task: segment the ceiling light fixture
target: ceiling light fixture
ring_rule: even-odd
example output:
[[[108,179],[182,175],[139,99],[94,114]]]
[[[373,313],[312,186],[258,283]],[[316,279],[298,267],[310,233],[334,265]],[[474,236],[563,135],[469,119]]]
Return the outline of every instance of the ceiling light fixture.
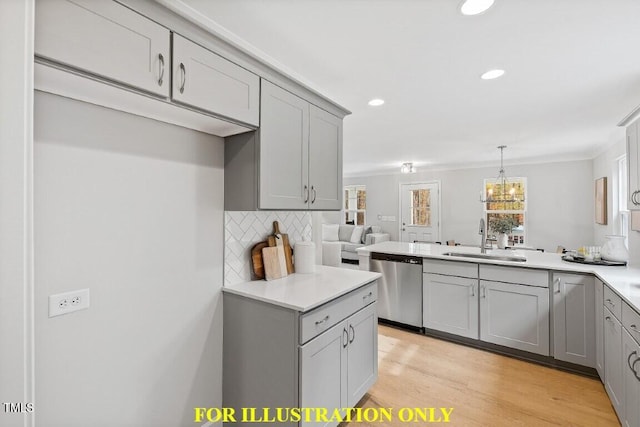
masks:
[[[369,106],[380,106],[384,104],[385,102],[384,100],[379,98],[377,98],[370,100],[368,103]]]
[[[498,78],[504,75],[505,71],[501,69],[493,69],[488,71],[487,71],[480,76],[482,80],[490,80]]]
[[[460,7],[460,12],[464,15],[468,16],[481,14],[490,8],[494,4],[494,0],[464,0]]]
[[[504,170],[503,163],[503,151],[506,145],[501,145],[496,148],[500,149],[501,156],[499,173],[493,185],[485,189],[484,199],[481,194],[481,203],[503,203],[524,202],[524,195],[520,190],[520,194],[516,194],[517,192],[513,182],[508,179]]]
[[[416,171],[415,166],[414,168],[413,163],[407,162],[408,163],[403,163],[400,169],[401,173],[415,173]]]

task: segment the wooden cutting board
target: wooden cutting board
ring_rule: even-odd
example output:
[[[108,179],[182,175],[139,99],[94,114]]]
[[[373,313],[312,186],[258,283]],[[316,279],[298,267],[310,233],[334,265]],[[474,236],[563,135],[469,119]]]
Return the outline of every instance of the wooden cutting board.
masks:
[[[287,274],[291,274],[294,273],[294,267],[293,263],[292,250],[291,246],[289,242],[288,235],[280,232],[279,225],[278,221],[273,221],[273,234],[268,237],[268,242],[269,246],[279,246],[280,244],[283,246],[284,256],[285,265],[286,265]]]
[[[265,279],[268,280],[278,279],[287,275],[286,270],[286,265],[283,271],[281,260],[279,256],[280,249],[276,246],[271,247],[264,247],[262,250],[263,264],[264,262]]]
[[[265,279],[265,274],[263,260],[262,249],[269,246],[267,241],[263,241],[254,245],[251,250],[251,254],[252,266],[254,274],[254,279]]]

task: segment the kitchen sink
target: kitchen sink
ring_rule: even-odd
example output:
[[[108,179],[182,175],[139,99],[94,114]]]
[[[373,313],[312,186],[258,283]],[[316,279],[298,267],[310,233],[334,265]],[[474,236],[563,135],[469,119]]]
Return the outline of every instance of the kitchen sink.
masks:
[[[522,256],[517,256],[497,254],[468,253],[449,252],[442,254],[445,256],[451,256],[469,258],[483,259],[492,260],[504,261],[519,262],[526,262],[526,257]]]

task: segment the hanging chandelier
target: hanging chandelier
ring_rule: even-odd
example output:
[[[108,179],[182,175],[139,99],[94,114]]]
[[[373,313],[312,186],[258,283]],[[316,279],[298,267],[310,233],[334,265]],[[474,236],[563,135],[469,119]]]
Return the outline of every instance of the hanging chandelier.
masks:
[[[493,185],[487,189],[486,186],[480,200],[483,203],[493,203],[498,202],[502,203],[519,202],[524,202],[524,195],[517,197],[516,193],[516,189],[513,182],[508,179],[504,170],[503,161],[503,151],[506,145],[502,145],[497,147],[500,151],[500,156],[501,156],[499,173]]]

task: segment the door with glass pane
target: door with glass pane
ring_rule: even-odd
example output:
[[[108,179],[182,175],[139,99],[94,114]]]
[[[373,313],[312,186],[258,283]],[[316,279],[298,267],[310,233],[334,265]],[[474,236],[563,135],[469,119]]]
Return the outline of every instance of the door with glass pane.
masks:
[[[431,242],[440,241],[439,206],[439,182],[426,183],[400,184],[400,194],[401,207],[400,217],[401,221],[400,232],[401,241],[408,242]]]

